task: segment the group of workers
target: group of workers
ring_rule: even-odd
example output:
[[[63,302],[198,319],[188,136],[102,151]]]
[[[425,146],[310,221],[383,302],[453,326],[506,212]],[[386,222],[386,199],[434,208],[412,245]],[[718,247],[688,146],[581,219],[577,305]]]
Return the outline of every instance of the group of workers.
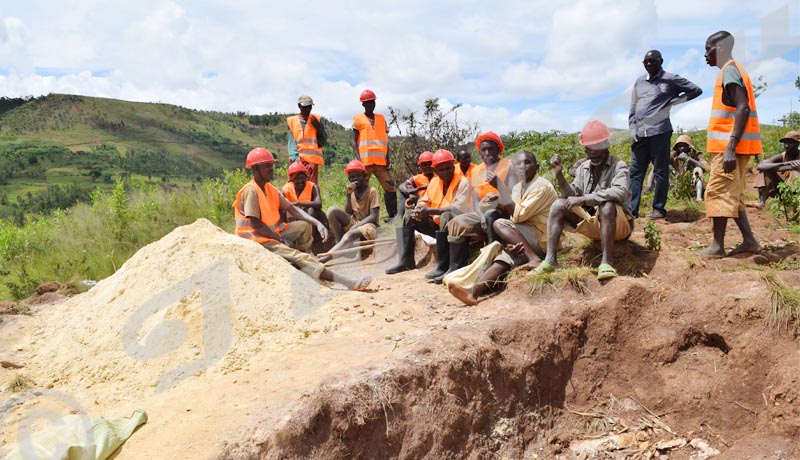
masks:
[[[504,248],[468,289],[456,282],[447,283],[450,293],[467,305],[473,305],[514,267],[548,273],[558,269],[557,251],[564,230],[577,232],[601,243],[602,256],[596,275],[602,281],[618,276],[612,264],[614,243],[631,236],[648,165],[652,162],[655,191],[650,219],[665,219],[670,167],[678,174],[691,174],[698,200],[705,200],[707,215],[713,219],[713,240],[699,255],[714,258],[761,250],[748,224],[745,203],[745,168],[751,156],[762,154],[760,135],[752,83],[742,66],[732,59],[733,35],[723,30],[708,37],[705,44],[705,62],[720,69],[715,86],[707,138],[708,163],[686,135],[680,136],[671,148],[670,107],[698,96],[702,92],[696,84],[663,70],[661,52],[648,50],[643,62],[647,74],[635,81],[629,118],[632,140],[631,170],[624,161],[610,154],[611,133],[606,125],[594,119],[583,126],[579,141],[586,155],[570,169],[571,183],[565,176],[560,155],[553,155],[549,163],[555,174],[556,187],[540,175],[536,156],[525,150],[505,159],[502,138],[489,130],[474,140],[481,162],[473,165],[469,150],[424,152],[418,158],[420,172],[395,187],[392,177],[386,121],[382,115],[374,113],[376,96],[370,89],[362,92],[360,98],[365,113],[354,116],[351,144],[355,158],[345,169],[349,182],[344,210],[334,206],[323,214],[317,180],[326,133],[318,115],[311,114],[312,98],[302,95],[297,102],[301,113],[287,119],[289,155],[294,162],[288,167],[289,181],[280,192],[271,183],[275,158],[265,148],[254,149],[247,156],[247,167],[253,170],[253,180],[240,190],[235,200],[236,234],[255,241],[284,258],[311,276],[341,283],[356,291],[368,288],[371,278],[352,279],[334,274],[323,265],[332,256],[315,257],[309,250],[315,236],[324,241],[332,231],[336,250],[374,239],[379,221],[380,200],[376,189],[368,184],[373,173],[382,186],[388,219],[397,217],[403,220],[397,231],[398,262],[385,271],[391,275],[416,268],[415,253],[416,232],[430,236],[436,241],[436,265],[424,277],[439,284],[447,275],[469,264],[471,247],[496,241]],[[762,203],[777,192],[777,184],[800,172],[800,132],[794,131],[781,139],[786,151],[757,165],[760,176],[756,183]],[[728,253],[723,246],[727,219],[734,218],[744,241]],[[402,194],[399,210],[396,189]]]

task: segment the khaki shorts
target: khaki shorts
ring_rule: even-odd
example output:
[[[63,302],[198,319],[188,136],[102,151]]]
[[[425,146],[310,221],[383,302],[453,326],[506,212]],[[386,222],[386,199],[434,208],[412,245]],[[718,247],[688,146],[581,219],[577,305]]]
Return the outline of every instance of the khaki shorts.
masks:
[[[723,153],[711,153],[712,159],[710,178],[706,187],[705,200],[707,217],[719,217],[738,218],[739,212],[745,210],[746,168],[751,156],[747,155],[736,155],[736,169],[729,173],[725,173],[722,166]]]
[[[311,224],[305,221],[293,221],[288,223],[286,228],[279,235],[284,238],[294,247],[295,247],[301,251],[305,251],[309,249],[313,242],[313,230]]]
[[[373,223],[368,223],[360,225],[357,229],[365,240],[374,240],[376,236],[376,232],[377,226]],[[353,221],[348,227],[344,229],[345,232],[349,231],[352,227]]]
[[[524,223],[514,223],[509,219],[498,219],[495,223],[499,225],[517,230],[529,246],[541,257],[545,257],[546,249],[546,241],[540,242],[535,229],[531,226]],[[513,267],[521,265],[527,262],[525,255],[517,257],[509,255],[506,251],[502,251],[495,259],[495,261],[502,261]]]
[[[586,210],[579,206],[571,208],[571,211],[582,219],[576,228],[569,230],[583,235],[597,241],[601,240],[601,228],[598,216],[599,208],[593,217]],[[632,228],[631,217],[626,215],[622,206],[618,204],[616,205],[616,218],[615,241],[619,241],[627,239],[632,232]],[[568,223],[566,227],[570,227]]]

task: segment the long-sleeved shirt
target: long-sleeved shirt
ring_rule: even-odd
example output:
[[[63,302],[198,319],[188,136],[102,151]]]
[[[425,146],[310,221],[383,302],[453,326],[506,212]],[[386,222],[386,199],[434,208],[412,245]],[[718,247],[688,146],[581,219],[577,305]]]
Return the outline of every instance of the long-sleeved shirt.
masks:
[[[633,87],[629,115],[629,126],[632,136],[643,138],[673,131],[670,119],[670,110],[672,106],[691,100],[702,94],[702,89],[697,85],[678,75],[662,70],[651,79],[648,73],[638,78]]]
[[[300,161],[299,153],[297,150],[297,143],[291,130],[289,130],[287,136],[287,148],[289,157],[292,162]],[[319,130],[317,130],[317,139],[319,147],[324,147],[327,140],[327,136],[324,123],[321,122]],[[307,121],[299,117],[301,125],[304,129]]]
[[[591,170],[591,161],[585,161],[577,169],[575,178],[570,186],[573,195],[586,197],[585,206],[599,206],[602,202],[610,201],[621,205],[628,216],[632,216],[631,204],[630,179],[629,169],[625,162],[616,157],[609,155],[597,178]]]

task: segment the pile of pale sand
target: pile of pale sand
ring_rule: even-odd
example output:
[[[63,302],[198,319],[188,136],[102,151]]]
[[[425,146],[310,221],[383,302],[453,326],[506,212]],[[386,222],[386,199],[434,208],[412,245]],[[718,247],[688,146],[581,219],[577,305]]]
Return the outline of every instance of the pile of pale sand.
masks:
[[[249,362],[261,351],[279,351],[293,346],[309,335],[329,327],[335,315],[326,303],[334,295],[345,291],[325,287],[257,244],[225,232],[203,218],[192,224],[178,228],[160,240],[141,249],[112,276],[101,281],[89,291],[73,298],[42,316],[33,336],[27,368],[36,370],[37,384],[41,386],[79,386],[87,389],[98,383],[122,388],[130,395],[164,391],[193,376],[221,374],[248,368]]]

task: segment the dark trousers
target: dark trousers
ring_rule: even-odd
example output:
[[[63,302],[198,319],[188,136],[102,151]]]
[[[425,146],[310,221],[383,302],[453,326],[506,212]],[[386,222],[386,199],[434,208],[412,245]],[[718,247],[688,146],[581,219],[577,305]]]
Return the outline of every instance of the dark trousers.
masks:
[[[649,165],[653,164],[655,180],[653,204],[653,209],[666,214],[666,204],[669,187],[670,143],[672,132],[667,132],[658,135],[642,138],[632,144],[632,154],[630,167],[631,193],[631,205],[634,216],[638,216],[638,212],[641,196],[641,192],[645,176]]]

